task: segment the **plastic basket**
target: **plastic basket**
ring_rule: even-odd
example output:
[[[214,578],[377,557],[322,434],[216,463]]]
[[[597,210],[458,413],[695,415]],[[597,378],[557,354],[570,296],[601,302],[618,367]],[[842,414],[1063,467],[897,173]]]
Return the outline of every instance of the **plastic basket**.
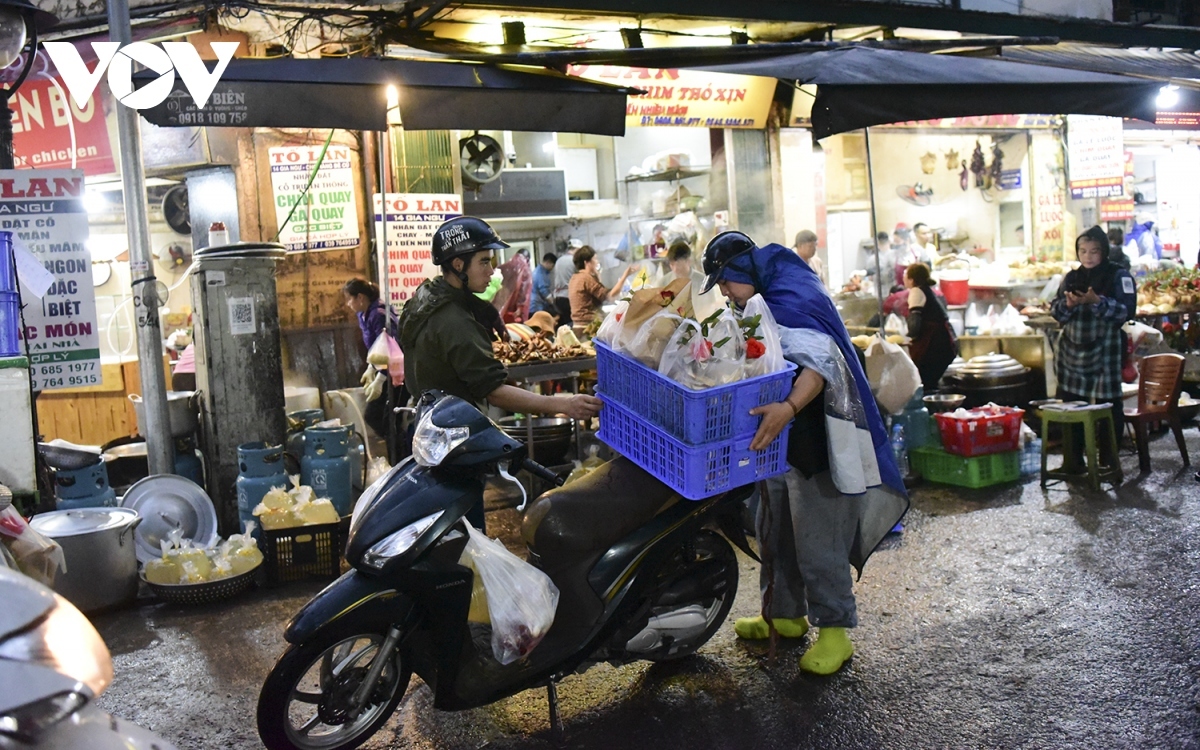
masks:
[[[1041,468],[1041,462],[1042,440],[1039,438],[1034,438],[1027,443],[1021,451],[1020,458],[1020,470],[1022,475],[1040,474]]]
[[[784,400],[790,391],[797,367],[788,361],[783,371],[702,390],[692,390],[631,358],[615,352],[601,342],[595,342],[598,376],[597,390],[610,401],[614,401],[661,428],[669,435],[687,444],[697,446],[753,435],[761,418],[748,413],[757,406]]]
[[[260,564],[241,574],[195,584],[163,584],[151,582],[142,574],[141,578],[155,595],[165,601],[173,603],[195,605],[216,603],[240,594],[252,587]]]
[[[949,414],[935,414],[945,451],[967,457],[1018,450],[1020,446],[1020,428],[1025,411],[1016,408],[993,406],[972,410],[970,418],[956,418]]]
[[[266,586],[275,586],[285,583],[318,578],[336,578],[340,573],[342,546],[338,523],[299,526],[272,530],[262,529],[261,544],[264,556]]]
[[[601,412],[598,438],[689,500],[700,500],[740,486],[787,472],[786,448],[790,423],[775,441],[763,451],[750,451],[751,435],[701,446],[687,445],[605,396],[605,405]]]
[[[1021,453],[1017,451],[989,454],[973,457],[957,456],[932,446],[926,446],[908,451],[913,470],[931,482],[977,489],[1017,480],[1021,474]]]

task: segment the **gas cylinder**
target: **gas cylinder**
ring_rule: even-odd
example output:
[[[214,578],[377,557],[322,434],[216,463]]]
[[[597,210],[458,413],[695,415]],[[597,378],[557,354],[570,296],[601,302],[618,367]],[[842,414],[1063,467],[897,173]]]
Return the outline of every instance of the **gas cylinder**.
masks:
[[[288,422],[288,433],[286,441],[286,450],[299,463],[305,452],[305,441],[304,430],[324,420],[324,410],[315,408],[294,411],[287,414]]]
[[[246,530],[248,521],[257,521],[252,511],[262,500],[265,494],[274,487],[290,489],[291,485],[285,469],[282,446],[269,444],[264,442],[251,442],[239,445],[237,449],[239,469],[236,485],[239,518],[242,531]]]
[[[305,454],[301,461],[301,484],[312,487],[317,497],[329,498],[340,516],[346,516],[351,512],[352,462],[348,454],[350,442],[350,427],[310,427],[305,429]]]
[[[930,415],[923,401],[923,389],[918,387],[916,392],[900,414],[891,416],[893,424],[903,424],[906,445],[909,450],[927,445],[931,442],[930,425]]]
[[[174,473],[190,480],[204,488],[204,472],[201,457],[195,446],[195,438],[190,437],[177,438],[175,442],[175,452]]]
[[[55,493],[57,510],[67,510],[89,507],[117,507],[116,494],[110,485],[106,463],[102,459],[97,462],[76,470],[55,469]]]

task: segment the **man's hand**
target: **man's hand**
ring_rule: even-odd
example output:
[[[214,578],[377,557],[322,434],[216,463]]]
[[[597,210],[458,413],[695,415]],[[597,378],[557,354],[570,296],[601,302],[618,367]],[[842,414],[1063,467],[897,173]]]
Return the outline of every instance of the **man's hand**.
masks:
[[[556,397],[562,401],[561,412],[573,419],[590,419],[598,414],[602,406],[602,401],[597,397],[584,394]]]
[[[364,371],[360,378],[360,384],[365,387],[369,386],[375,379],[378,371],[373,365],[368,364],[367,368]]]
[[[759,451],[766,449],[779,435],[786,425],[794,419],[796,413],[792,406],[784,402],[777,402],[757,407],[751,410],[750,414],[764,416],[750,445],[750,450]]]

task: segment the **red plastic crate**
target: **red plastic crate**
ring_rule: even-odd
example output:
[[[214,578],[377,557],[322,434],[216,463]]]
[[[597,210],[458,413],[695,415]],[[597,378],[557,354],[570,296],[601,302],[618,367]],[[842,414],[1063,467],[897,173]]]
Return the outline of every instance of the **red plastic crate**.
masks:
[[[940,413],[935,415],[941,435],[943,447],[947,452],[968,457],[1018,450],[1020,446],[1020,431],[1024,410],[1010,407],[991,406],[970,410],[971,417],[956,418],[949,414]]]

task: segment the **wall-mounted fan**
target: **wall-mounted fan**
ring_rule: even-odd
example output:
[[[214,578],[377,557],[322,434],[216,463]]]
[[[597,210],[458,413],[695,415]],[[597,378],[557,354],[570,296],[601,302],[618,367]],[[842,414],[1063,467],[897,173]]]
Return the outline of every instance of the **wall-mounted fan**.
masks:
[[[180,184],[169,189],[164,195],[162,201],[162,210],[164,218],[169,227],[177,233],[191,236],[191,227],[187,186]]]
[[[463,178],[471,183],[484,184],[492,181],[499,177],[503,168],[505,158],[503,148],[499,142],[488,136],[476,133],[459,141],[460,151],[460,162]]]
[[[165,265],[171,268],[176,269],[182,268],[186,266],[190,263],[192,252],[191,247],[189,242],[181,242],[177,241],[168,243],[160,247],[156,253],[158,260]]]

